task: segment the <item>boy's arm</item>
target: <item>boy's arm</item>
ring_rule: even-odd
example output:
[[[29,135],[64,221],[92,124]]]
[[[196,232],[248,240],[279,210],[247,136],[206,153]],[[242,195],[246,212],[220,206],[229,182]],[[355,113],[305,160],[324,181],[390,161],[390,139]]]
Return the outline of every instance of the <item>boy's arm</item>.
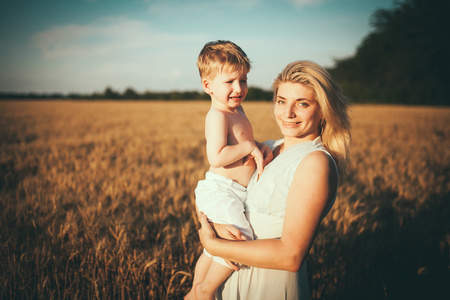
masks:
[[[207,144],[207,148],[206,146],[208,160],[211,166],[215,168],[224,167],[229,165],[243,158],[252,152],[256,146],[253,141],[247,141],[234,145],[228,145],[227,137],[228,133],[228,123],[225,115],[218,111],[210,111],[207,116],[205,122],[205,133]]]
[[[273,154],[270,148],[265,144],[255,141],[256,146],[259,148],[263,155],[263,166],[265,166],[270,162],[273,160]]]

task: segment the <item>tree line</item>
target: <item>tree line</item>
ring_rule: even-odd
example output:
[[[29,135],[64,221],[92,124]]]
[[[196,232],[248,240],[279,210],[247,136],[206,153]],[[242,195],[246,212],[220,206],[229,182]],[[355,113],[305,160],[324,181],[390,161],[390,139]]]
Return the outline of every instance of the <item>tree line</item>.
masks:
[[[387,103],[421,105],[450,105],[450,88],[448,88],[450,79],[450,18],[446,17],[450,9],[450,0],[404,0],[395,3],[393,9],[379,9],[372,14],[370,21],[373,29],[363,40],[358,47],[355,55],[350,57],[336,60],[334,67],[327,69],[343,88],[346,95],[350,97],[352,103]],[[85,94],[36,94],[0,93],[0,99],[14,98],[19,99],[87,99],[98,100],[102,99],[159,100],[195,100],[210,99],[205,93],[196,91],[150,92],[138,93],[130,88],[121,93],[109,87],[102,93]],[[272,92],[258,88],[250,87],[246,99],[270,101],[273,97]]]
[[[159,92],[146,91],[142,93],[136,92],[133,88],[128,88],[122,93],[111,88],[112,87],[108,87],[102,92],[97,92],[89,94],[85,94],[71,93],[67,94],[59,93],[10,93],[0,92],[0,99],[8,99],[25,100],[34,99],[38,100],[47,99],[59,100],[63,99],[72,100],[162,100],[166,101],[175,100],[209,100],[210,96],[203,92],[195,91],[181,91]],[[248,92],[246,97],[246,101],[271,101],[273,97],[273,93],[274,92],[255,87],[249,87]]]
[[[337,60],[334,67],[329,70],[334,77],[343,87],[344,93],[350,97],[353,102],[364,103],[389,103],[423,105],[450,105],[449,75],[450,69],[450,19],[448,15],[450,8],[450,0],[406,0],[396,3],[393,9],[381,9],[372,14],[371,21],[373,31],[366,36],[359,46],[355,55],[349,58]]]

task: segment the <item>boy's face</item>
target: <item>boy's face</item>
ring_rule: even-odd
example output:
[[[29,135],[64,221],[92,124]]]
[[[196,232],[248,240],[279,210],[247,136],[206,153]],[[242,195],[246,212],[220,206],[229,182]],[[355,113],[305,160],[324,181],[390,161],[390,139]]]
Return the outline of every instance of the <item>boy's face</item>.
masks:
[[[203,87],[206,93],[210,95],[213,102],[225,108],[234,109],[238,107],[246,97],[248,91],[247,80],[247,74],[238,71],[236,72],[229,72],[223,71],[218,73],[213,79],[203,79],[202,82]]]

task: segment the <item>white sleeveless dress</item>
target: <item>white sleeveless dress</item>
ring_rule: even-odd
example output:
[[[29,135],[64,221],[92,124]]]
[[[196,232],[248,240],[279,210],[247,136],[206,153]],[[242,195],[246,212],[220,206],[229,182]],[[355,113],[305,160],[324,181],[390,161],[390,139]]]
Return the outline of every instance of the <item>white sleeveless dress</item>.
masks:
[[[245,208],[247,217],[254,231],[255,239],[261,239],[280,238],[282,233],[284,217],[287,203],[287,196],[297,167],[304,157],[313,151],[323,151],[329,154],[324,147],[320,137],[313,141],[303,142],[287,148],[270,163],[265,168],[263,173],[257,182],[255,174],[250,180]],[[298,272],[250,267],[241,268],[238,272],[234,272],[217,290],[216,299],[221,300],[248,300],[309,299],[309,287],[306,266],[305,261]],[[283,143],[283,139],[276,141],[267,141],[266,144],[273,150],[279,145]],[[328,213],[334,202],[335,196],[330,203],[324,216]]]

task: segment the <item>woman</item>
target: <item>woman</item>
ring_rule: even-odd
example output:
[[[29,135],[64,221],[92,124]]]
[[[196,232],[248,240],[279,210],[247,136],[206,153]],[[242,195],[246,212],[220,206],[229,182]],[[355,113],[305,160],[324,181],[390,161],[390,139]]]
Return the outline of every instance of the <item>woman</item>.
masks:
[[[265,167],[264,171],[258,180],[254,176],[248,186],[248,193],[246,203],[246,215],[254,231],[255,241],[228,240],[217,238],[205,215],[200,216],[202,227],[199,232],[203,246],[212,254],[249,267],[244,267],[230,276],[217,292],[217,299],[309,299],[309,293],[305,259],[311,247],[321,221],[332,207],[336,196],[338,183],[338,173],[345,176],[348,166],[348,147],[350,140],[350,125],[346,100],[339,87],[323,68],[311,62],[299,61],[288,64],[274,81],[274,117],[284,137],[282,140],[266,142],[274,152],[274,160]],[[220,236],[230,239],[230,230],[234,236],[240,236],[239,232],[232,228],[215,224],[215,228]]]

